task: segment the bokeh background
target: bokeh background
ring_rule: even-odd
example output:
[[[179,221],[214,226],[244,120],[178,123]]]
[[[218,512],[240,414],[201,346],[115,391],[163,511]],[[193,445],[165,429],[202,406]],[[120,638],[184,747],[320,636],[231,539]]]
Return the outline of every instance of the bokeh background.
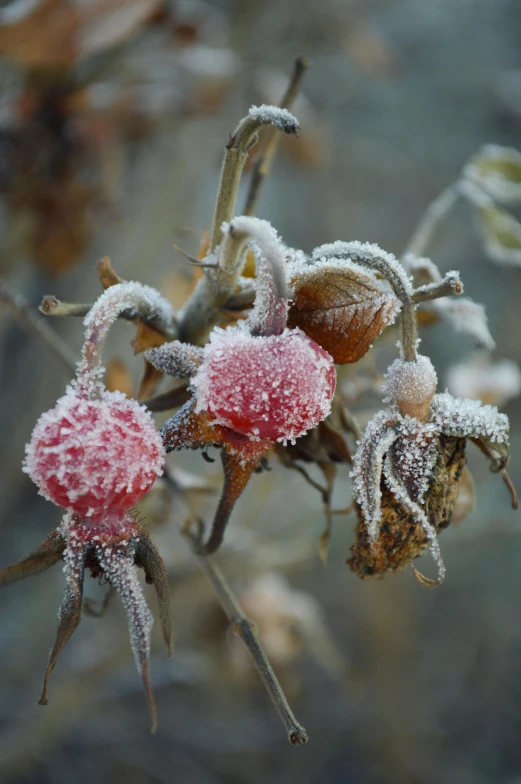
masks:
[[[296,54],[312,60],[297,113],[302,125],[301,139],[282,144],[257,214],[273,221],[287,243],[307,250],[332,239],[373,241],[399,255],[426,204],[457,177],[463,163],[486,141],[521,147],[521,8],[519,0],[233,0],[167,2],[106,0],[77,7],[62,0],[15,0],[0,7],[0,262],[2,281],[35,308],[44,292],[71,301],[90,302],[100,291],[94,263],[107,253],[121,276],[159,287],[179,306],[191,286],[191,272],[179,264],[172,241],[194,252],[211,216],[223,144],[251,103],[278,101]],[[503,484],[491,474],[481,456],[469,449],[469,462],[477,487],[476,509],[464,523],[443,533],[440,541],[449,576],[438,591],[423,590],[409,572],[363,583],[344,564],[354,537],[354,517],[337,517],[327,569],[320,566],[315,547],[323,525],[320,498],[299,476],[273,462],[273,472],[255,477],[232,519],[229,541],[217,559],[259,626],[296,714],[310,735],[307,747],[291,748],[267,697],[177,530],[190,508],[210,514],[216,497],[197,487],[194,474],[218,488],[219,470],[192,454],[175,457],[185,489],[172,499],[159,487],[144,512],[170,571],[176,652],[167,660],[154,629],[152,672],[160,719],[158,734],[151,738],[141,686],[133,665],[122,608],[115,602],[102,620],[85,617],[52,674],[49,707],[36,705],[62,591],[60,568],[2,591],[0,606],[0,781],[35,783],[282,782],[439,784],[521,784],[521,528]],[[56,509],[42,499],[20,468],[25,443],[39,414],[53,405],[69,377],[45,343],[21,327],[5,303],[0,304],[0,561],[3,566],[30,551],[57,521]],[[462,205],[444,225],[431,251],[441,270],[460,269],[468,295],[485,304],[498,355],[520,361],[520,272],[488,262],[470,213]],[[433,358],[444,386],[448,367],[470,355],[472,342],[440,323],[423,332],[423,351]],[[132,356],[130,326],[117,324],[107,347],[107,360],[122,359],[136,380],[143,361]],[[512,422],[512,476],[520,487],[520,405],[515,399],[504,408]],[[54,320],[51,325],[77,354],[81,345],[81,322]],[[341,469],[334,504],[346,507],[351,495],[347,469]],[[376,361],[381,372],[394,351],[390,343]],[[88,595],[99,600],[104,590],[89,580]]]

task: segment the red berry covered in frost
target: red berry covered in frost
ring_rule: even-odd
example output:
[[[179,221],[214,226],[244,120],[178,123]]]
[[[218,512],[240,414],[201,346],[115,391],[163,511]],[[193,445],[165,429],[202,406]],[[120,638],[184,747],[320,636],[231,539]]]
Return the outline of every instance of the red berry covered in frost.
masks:
[[[249,437],[274,441],[292,440],[312,429],[328,415],[335,389],[336,373],[332,357],[299,329],[286,329],[280,334],[265,336],[252,336],[247,329],[240,327],[213,330],[210,342],[205,348],[205,359],[192,380],[197,403],[197,410],[210,412],[217,423]]]
[[[26,450],[25,470],[37,485],[42,495],[56,504],[90,519],[101,522],[119,518],[145,495],[162,471],[164,452],[161,439],[148,412],[135,401],[118,392],[102,391],[98,399],[90,399],[79,394],[73,384],[52,410],[43,414],[37,422]]]

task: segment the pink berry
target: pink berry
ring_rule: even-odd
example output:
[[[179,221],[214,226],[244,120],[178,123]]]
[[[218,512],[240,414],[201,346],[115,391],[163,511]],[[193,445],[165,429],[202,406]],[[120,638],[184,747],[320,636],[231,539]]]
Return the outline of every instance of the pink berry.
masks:
[[[215,422],[249,437],[274,441],[295,439],[314,427],[328,415],[335,389],[336,373],[332,357],[299,329],[286,329],[279,335],[253,336],[244,328],[236,327],[223,330],[215,328],[205,349],[205,359],[193,379],[198,411],[206,411],[215,418]]]
[[[164,453],[161,439],[148,412],[135,401],[127,398],[119,392],[102,391],[99,399],[91,400],[77,393],[75,387],[69,387],[65,396],[59,399],[55,407],[41,416],[37,423],[27,446],[24,469],[38,486],[42,495],[57,505],[97,522],[108,522],[118,519],[144,496],[162,470]]]

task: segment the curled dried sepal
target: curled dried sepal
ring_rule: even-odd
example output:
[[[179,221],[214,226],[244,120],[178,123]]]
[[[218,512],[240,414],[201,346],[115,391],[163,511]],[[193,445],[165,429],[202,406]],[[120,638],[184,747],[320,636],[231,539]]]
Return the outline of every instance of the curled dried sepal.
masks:
[[[58,614],[58,627],[55,640],[50,652],[48,665],[45,673],[39,705],[47,705],[47,689],[48,679],[62,650],[80,623],[82,610],[84,571],[87,554],[87,546],[73,538],[68,538],[67,546],[63,553],[66,584],[65,593]]]
[[[355,543],[351,548],[352,556],[348,561],[349,566],[362,579],[380,578],[389,572],[399,572],[409,568],[414,560],[422,556],[432,543],[417,517],[403,509],[389,488],[385,479],[381,477],[381,514],[377,541],[373,542],[369,536],[365,515],[361,506],[357,507],[359,520]],[[428,482],[421,506],[430,525],[438,534],[450,524],[458,496],[462,472],[466,461],[464,440],[441,436],[437,442],[434,464],[430,470]],[[431,582],[425,577],[424,585],[432,587]]]
[[[157,714],[150,682],[150,669],[149,665],[150,645],[150,635],[153,622],[153,618],[147,605],[139,582],[134,562],[134,553],[123,547],[113,547],[97,546],[96,551],[96,558],[108,581],[118,592],[127,613],[131,644],[137,668],[142,678],[151,717],[151,732],[154,733],[157,727]]]
[[[388,411],[382,411],[371,420],[366,429],[355,456],[353,469],[351,475],[356,496],[366,522],[369,537],[372,541],[376,541],[381,517],[381,495],[380,484],[384,458],[388,450],[397,438],[397,434],[394,428],[395,421],[389,415]]]
[[[170,613],[170,596],[168,582],[168,578],[164,564],[158,550],[146,532],[142,531],[135,551],[134,560],[136,565],[144,569],[146,582],[154,586],[158,601],[159,615],[163,637],[168,650],[168,655],[172,657],[173,649],[173,642]]]
[[[18,581],[38,574],[46,570],[62,559],[64,550],[66,546],[65,538],[58,528],[52,531],[40,545],[27,556],[16,563],[5,568],[0,571],[0,587],[6,586]]]
[[[409,492],[403,481],[394,463],[391,459],[389,453],[385,456],[383,471],[386,482],[398,505],[402,507],[412,518],[416,522],[421,526],[429,543],[429,548],[438,569],[438,577],[436,582],[431,582],[430,587],[435,587],[443,582],[446,572],[441,556],[441,552],[437,538],[437,530],[430,522],[423,508],[415,501],[411,499]]]
[[[319,258],[313,263],[289,263],[288,270],[294,292],[288,316],[288,326],[299,327],[331,354],[336,363],[341,364],[356,362],[363,357],[384,328],[394,322],[400,310],[400,303],[394,293],[384,286],[372,272],[363,268],[349,259]]]
[[[163,372],[179,378],[191,378],[196,372],[203,361],[204,353],[202,348],[177,341],[173,341],[156,348],[149,349],[146,353],[146,358],[154,367]]]
[[[195,403],[192,399],[182,407],[164,426],[160,432],[167,452],[185,449],[196,449],[206,446],[215,446],[220,448],[224,472],[224,484],[222,494],[213,521],[210,535],[206,544],[200,544],[200,553],[210,554],[216,551],[222,542],[226,526],[234,506],[263,457],[271,447],[271,442],[260,440],[255,441],[221,426],[213,424],[205,411],[195,411]]]

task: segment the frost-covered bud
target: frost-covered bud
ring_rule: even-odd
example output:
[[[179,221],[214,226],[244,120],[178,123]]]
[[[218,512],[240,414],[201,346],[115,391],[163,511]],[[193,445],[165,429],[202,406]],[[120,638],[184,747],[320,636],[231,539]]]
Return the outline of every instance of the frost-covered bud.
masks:
[[[407,361],[403,359],[396,359],[389,367],[385,386],[385,390],[391,400],[397,404],[403,413],[417,419],[422,420],[427,416],[437,387],[437,374],[429,358],[418,354],[416,361]]]
[[[43,414],[37,422],[26,450],[24,471],[30,475],[44,497],[61,507],[97,522],[108,524],[119,519],[146,494],[162,470],[164,455],[162,441],[148,412],[134,400],[128,399],[120,392],[101,391],[99,399],[91,400],[79,394],[73,384],[52,409]]]
[[[209,412],[215,422],[253,439],[276,441],[294,440],[319,424],[329,413],[336,383],[336,373],[333,361],[329,354],[299,329],[285,329],[281,334],[265,336],[252,336],[245,328],[235,327],[224,330],[216,329],[212,332],[210,342],[205,348],[205,358],[192,381],[196,399],[196,410]]]

